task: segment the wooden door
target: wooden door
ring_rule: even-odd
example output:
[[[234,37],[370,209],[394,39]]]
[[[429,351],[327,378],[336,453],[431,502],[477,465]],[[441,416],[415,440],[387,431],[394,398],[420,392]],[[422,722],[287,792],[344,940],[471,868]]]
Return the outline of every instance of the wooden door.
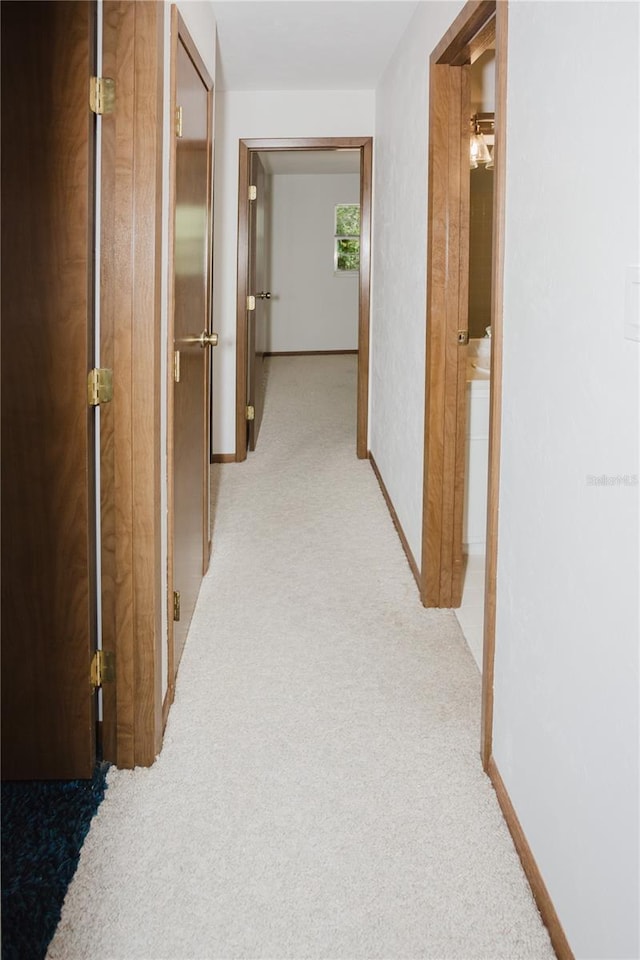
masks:
[[[176,18],[179,25],[175,65],[176,138],[175,145],[174,268],[173,498],[173,589],[179,596],[179,612],[175,608],[173,640],[173,675],[177,671],[204,573],[208,566],[210,546],[209,525],[209,360],[211,245],[211,154],[210,100],[212,84],[181,21]]]
[[[470,192],[469,143],[469,66],[453,66],[437,62],[431,64],[430,85],[430,155],[429,176],[427,349],[425,431],[425,461],[423,511],[422,600],[425,606],[460,607],[464,568],[463,544],[463,516],[464,512],[467,348],[463,341],[468,328],[469,196]]]
[[[248,390],[247,405],[253,408],[253,419],[248,419],[248,448],[255,451],[263,413],[264,405],[264,354],[266,349],[267,329],[270,293],[267,288],[266,179],[264,168],[258,153],[253,152],[251,158],[251,185],[256,187],[256,199],[251,202],[249,230],[249,278],[248,285],[249,295],[255,298],[255,308],[247,311],[248,366],[247,371],[247,384]]]
[[[92,247],[93,119],[88,102],[95,6],[85,2],[1,3],[2,167],[2,772],[4,778],[84,778],[92,775],[95,756],[95,697],[90,682],[90,666],[95,640],[92,483],[93,417],[87,402],[87,377],[92,351]]]
[[[452,311],[451,322],[455,330],[455,338],[449,335],[446,348],[450,355],[448,359],[447,381],[445,395],[455,410],[455,423],[446,423],[445,428],[455,432],[455,442],[452,449],[445,445],[445,473],[453,476],[450,560],[443,543],[444,567],[450,568],[451,574],[443,572],[443,591],[450,584],[450,606],[456,608],[462,604],[465,558],[463,548],[464,526],[464,496],[467,466],[466,440],[467,426],[467,346],[460,344],[459,339],[462,335],[468,340],[469,266],[470,198],[470,179],[468,135],[463,119],[471,114],[469,66],[462,66],[459,72],[459,90],[454,95],[454,102],[463,120],[463,134],[456,136],[455,122],[450,150],[450,161],[455,155],[455,150],[459,150],[458,168],[460,180],[456,188],[450,183],[450,191],[459,191],[457,224],[458,235],[455,251],[449,250],[449,257],[457,256],[458,276],[457,302],[448,303],[447,308]],[[447,408],[445,421],[449,412]]]

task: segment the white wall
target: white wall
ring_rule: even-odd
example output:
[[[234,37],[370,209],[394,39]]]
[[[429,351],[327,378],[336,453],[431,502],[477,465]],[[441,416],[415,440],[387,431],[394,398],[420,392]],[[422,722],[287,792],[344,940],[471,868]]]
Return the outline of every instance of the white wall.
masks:
[[[495,759],[577,958],[639,958],[638,780],[638,485],[590,486],[589,476],[638,476],[639,344],[622,338],[626,265],[639,263],[639,9],[636,3],[514,3],[509,9],[506,231],[503,416],[495,682]]]
[[[267,351],[343,350],[357,349],[358,329],[358,274],[334,273],[334,229],[335,205],[341,203],[359,203],[359,174],[277,175],[272,176],[271,207],[271,270],[270,287],[272,294]]]
[[[638,486],[590,486],[588,476],[638,476],[638,344],[623,338],[625,267],[639,262],[638,237],[638,5],[634,3],[532,3],[516,0],[509,10],[504,388],[498,589],[494,756],[577,958],[638,958],[638,933]],[[371,447],[415,557],[420,558],[421,542],[425,305],[428,54],[463,4],[421,6],[378,87],[376,102],[371,407]],[[594,151],[594,118],[607,117],[602,151]],[[530,150],[541,134],[544,151]]]
[[[372,136],[374,123],[374,91],[297,91],[249,92],[231,91],[219,94],[217,101],[216,133],[217,145],[215,176],[214,301],[214,326],[220,337],[219,344],[214,353],[214,450],[218,453],[235,453],[235,396],[238,164],[239,139],[247,138]]]
[[[170,147],[173,124],[169,115],[170,107],[171,0],[164,0],[164,70],[163,167],[162,293],[161,306],[161,343],[166,344],[168,325],[168,288],[169,173]],[[216,72],[216,26],[210,0],[178,0],[178,9],[212,79]],[[167,483],[167,354],[164,348],[161,353],[161,565],[163,571],[167,571],[167,548],[168,538],[167,515],[168,506]],[[167,580],[163,575],[162,612],[162,692],[164,697],[168,688],[167,611]],[[214,116],[216,92],[214,87],[213,108]]]
[[[470,98],[471,112],[495,112],[495,49],[489,49],[483,53],[471,67],[470,72]]]
[[[370,403],[371,409],[370,446],[417,564],[421,562],[426,314],[428,91],[428,63],[430,53],[462,7],[462,2],[423,3],[417,10],[378,87],[376,98],[376,131],[374,145],[374,217]]]

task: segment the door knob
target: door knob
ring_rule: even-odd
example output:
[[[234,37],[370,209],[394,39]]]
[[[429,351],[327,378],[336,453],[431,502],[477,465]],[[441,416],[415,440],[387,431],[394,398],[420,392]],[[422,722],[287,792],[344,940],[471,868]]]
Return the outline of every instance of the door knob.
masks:
[[[271,293],[269,292],[261,292],[257,294],[256,293],[256,298],[259,299],[263,300],[265,299],[270,300],[271,298]]]
[[[198,339],[199,344],[203,348],[207,346],[215,347],[218,343],[218,333],[209,333],[205,330],[203,331]]]
[[[198,345],[202,348],[209,346],[215,347],[218,343],[218,333],[209,333],[205,330],[200,335],[177,338],[174,342],[176,346],[181,346]]]

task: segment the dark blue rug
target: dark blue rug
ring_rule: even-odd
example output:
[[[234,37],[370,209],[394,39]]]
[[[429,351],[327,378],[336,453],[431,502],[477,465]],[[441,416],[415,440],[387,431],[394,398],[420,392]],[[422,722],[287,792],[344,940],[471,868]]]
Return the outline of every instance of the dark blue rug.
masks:
[[[88,832],[91,820],[104,796],[108,763],[98,763],[92,780],[3,782],[1,786],[2,952],[2,960],[42,960],[59,921],[65,894],[77,867],[81,847]]]

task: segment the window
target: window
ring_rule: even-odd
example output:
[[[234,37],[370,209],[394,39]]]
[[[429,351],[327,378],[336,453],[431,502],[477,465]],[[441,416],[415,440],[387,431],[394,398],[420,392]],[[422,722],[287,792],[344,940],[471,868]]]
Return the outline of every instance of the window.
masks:
[[[334,257],[334,272],[339,273],[356,273],[359,269],[360,245],[360,204],[338,204],[335,208]]]

